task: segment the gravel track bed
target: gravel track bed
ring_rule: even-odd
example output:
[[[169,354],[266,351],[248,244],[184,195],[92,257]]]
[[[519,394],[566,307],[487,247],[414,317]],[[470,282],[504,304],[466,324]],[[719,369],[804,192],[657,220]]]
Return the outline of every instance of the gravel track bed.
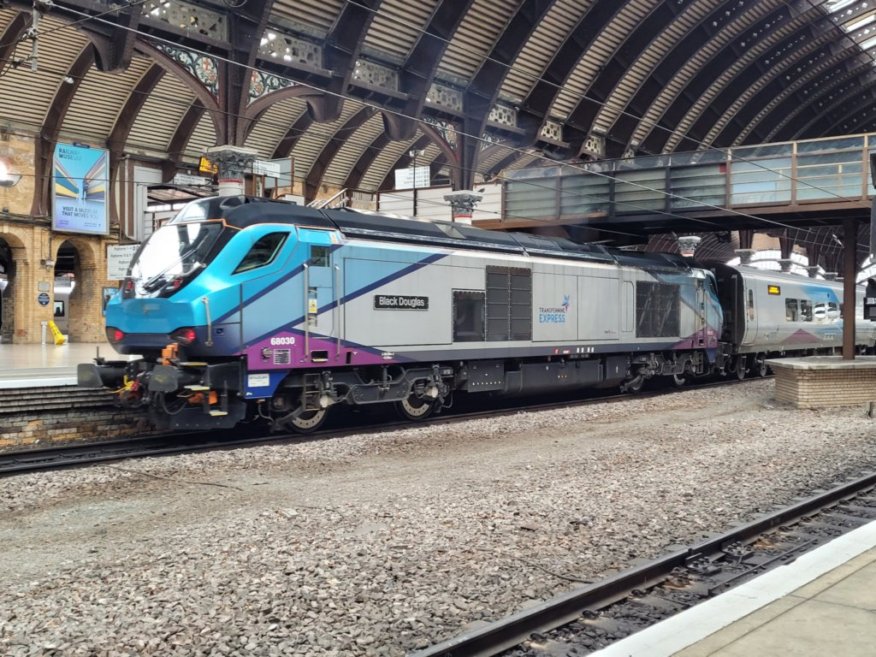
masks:
[[[664,552],[671,544],[688,543],[876,465],[876,425],[861,407],[799,412],[772,402],[773,381],[757,381],[742,385],[648,398],[338,439],[130,461],[117,464],[0,479],[0,578],[0,655],[46,655],[225,655],[402,656],[408,651],[448,638],[473,622],[493,620],[520,608]]]

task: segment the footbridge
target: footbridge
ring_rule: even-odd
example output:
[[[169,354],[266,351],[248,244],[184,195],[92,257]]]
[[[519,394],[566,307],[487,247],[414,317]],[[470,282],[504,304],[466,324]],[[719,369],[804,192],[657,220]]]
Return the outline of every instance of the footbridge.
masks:
[[[502,218],[476,222],[480,226],[493,229],[521,229],[549,226],[575,226],[588,229],[587,240],[603,238],[614,241],[620,234],[645,235],[653,234],[821,226],[834,226],[846,220],[869,220],[872,195],[876,194],[871,177],[871,152],[876,157],[876,133],[851,136],[717,149],[595,162],[568,163],[511,172],[505,175]]]

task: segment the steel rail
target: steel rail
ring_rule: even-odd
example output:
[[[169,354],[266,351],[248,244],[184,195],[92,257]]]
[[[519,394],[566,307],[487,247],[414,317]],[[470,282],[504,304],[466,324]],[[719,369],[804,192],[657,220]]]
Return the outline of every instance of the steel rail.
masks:
[[[724,380],[699,384],[686,388],[673,388],[643,392],[633,395],[624,393],[523,405],[495,408],[484,410],[464,411],[430,418],[426,421],[393,420],[370,424],[324,430],[309,434],[291,433],[260,434],[240,437],[241,429],[230,429],[214,432],[164,433],[95,442],[59,445],[46,448],[0,453],[0,477],[14,474],[87,465],[130,458],[138,458],[282,443],[323,440],[346,437],[355,434],[363,434],[431,425],[453,424],[474,419],[503,417],[523,412],[536,412],[590,405],[597,403],[617,403],[659,396],[671,392],[680,392],[715,386],[736,385],[760,379],[753,378],[744,380]],[[515,402],[513,398],[505,401],[511,405]]]
[[[462,633],[455,637],[425,649],[410,653],[408,657],[490,657],[520,644],[534,633],[547,632],[577,619],[585,612],[597,610],[627,597],[631,591],[650,587],[666,579],[675,568],[684,566],[693,560],[718,551],[724,546],[753,538],[771,529],[794,521],[862,491],[876,486],[876,473],[872,473],[769,514],[699,543],[673,552],[659,559],[609,577],[602,581],[558,596],[545,602],[479,628]]]

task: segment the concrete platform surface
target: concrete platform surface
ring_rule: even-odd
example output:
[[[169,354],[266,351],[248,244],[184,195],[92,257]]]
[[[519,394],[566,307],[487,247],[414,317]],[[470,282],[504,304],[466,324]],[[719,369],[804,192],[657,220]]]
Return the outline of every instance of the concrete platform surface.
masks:
[[[100,356],[110,359],[126,360],[130,357],[119,355],[109,343],[74,343],[61,345],[47,344],[0,344],[0,389],[20,388],[76,384],[76,364],[92,361],[99,349]]]
[[[871,522],[797,559],[741,586],[599,651],[591,653],[591,657],[786,657],[871,657],[876,654],[876,522]]]

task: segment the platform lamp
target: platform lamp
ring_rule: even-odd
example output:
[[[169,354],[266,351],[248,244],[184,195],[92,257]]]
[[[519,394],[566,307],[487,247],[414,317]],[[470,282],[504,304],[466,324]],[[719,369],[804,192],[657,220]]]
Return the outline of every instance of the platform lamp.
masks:
[[[20,180],[22,176],[19,174],[10,173],[7,162],[0,158],[0,187],[4,187],[7,188],[16,185]]]

